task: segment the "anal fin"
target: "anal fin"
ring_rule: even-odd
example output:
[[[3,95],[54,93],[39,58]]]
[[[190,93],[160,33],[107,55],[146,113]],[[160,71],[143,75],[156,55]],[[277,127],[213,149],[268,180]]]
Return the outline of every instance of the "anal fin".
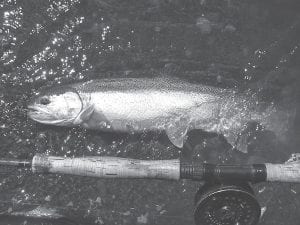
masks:
[[[169,124],[166,129],[166,133],[168,137],[172,144],[179,148],[182,148],[186,139],[186,137],[189,127],[187,121],[184,121],[184,122],[180,120],[181,121],[176,121],[174,125],[174,123]]]

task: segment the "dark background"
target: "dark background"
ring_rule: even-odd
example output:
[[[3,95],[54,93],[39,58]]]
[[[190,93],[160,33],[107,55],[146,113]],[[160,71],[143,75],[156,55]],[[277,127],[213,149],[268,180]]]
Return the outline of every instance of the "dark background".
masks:
[[[88,131],[78,128],[60,128],[38,125],[26,117],[26,105],[38,87],[106,77],[151,77],[166,74],[183,78],[194,82],[227,88],[250,89],[258,93],[262,99],[299,110],[299,73],[300,5],[297,0],[263,0],[257,1],[235,0],[201,0],[197,1],[161,0],[102,1],[98,0],[73,1],[17,0],[5,0],[0,2],[0,157],[31,159],[36,152],[62,156],[83,156],[94,155],[128,157],[143,159],[172,159],[180,156],[213,162],[232,161],[240,163],[265,162],[285,162],[291,152],[299,152],[299,117],[295,118],[294,126],[290,129],[285,142],[278,142],[270,132],[256,133],[256,140],[251,142],[249,154],[228,151],[229,147],[221,136],[191,133],[193,151],[181,152],[170,144],[163,134],[122,135]],[[0,179],[0,212],[5,213],[34,208],[40,205],[55,209],[80,223],[104,224],[193,224],[193,200],[195,192],[200,185],[195,182],[181,181],[177,182],[138,180],[104,180],[56,175],[31,175],[29,171],[23,173],[1,174]],[[289,225],[299,224],[300,186],[288,184],[264,184],[255,185],[255,190],[261,205],[265,210],[260,224]],[[14,224],[24,224],[25,220]]]

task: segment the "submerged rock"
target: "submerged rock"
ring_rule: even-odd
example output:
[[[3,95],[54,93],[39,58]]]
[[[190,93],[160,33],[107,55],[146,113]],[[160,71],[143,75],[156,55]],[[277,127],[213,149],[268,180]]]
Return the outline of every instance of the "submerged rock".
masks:
[[[227,24],[224,28],[224,32],[233,33],[236,31],[236,27],[231,24]]]
[[[137,218],[137,223],[140,224],[147,224],[148,222],[148,218],[149,214],[147,213],[146,213],[138,217]]]
[[[207,18],[203,17],[199,17],[196,22],[196,25],[200,30],[202,34],[210,34],[212,30],[212,25],[211,23]]]

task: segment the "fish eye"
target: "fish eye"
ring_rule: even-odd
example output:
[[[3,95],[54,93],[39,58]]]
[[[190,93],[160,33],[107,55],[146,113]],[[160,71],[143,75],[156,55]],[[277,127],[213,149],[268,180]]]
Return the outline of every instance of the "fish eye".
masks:
[[[42,97],[40,100],[40,104],[45,105],[49,104],[50,102],[49,98],[45,97]]]

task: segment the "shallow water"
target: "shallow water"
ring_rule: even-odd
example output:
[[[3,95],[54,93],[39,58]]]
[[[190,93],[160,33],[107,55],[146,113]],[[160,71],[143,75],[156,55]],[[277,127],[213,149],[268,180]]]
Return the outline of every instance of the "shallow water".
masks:
[[[77,128],[61,128],[39,125],[28,119],[26,115],[26,106],[33,94],[41,87],[106,77],[151,77],[166,74],[187,79],[193,82],[228,88],[249,89],[257,91],[262,99],[300,110],[296,103],[299,99],[299,52],[300,22],[298,14],[300,7],[299,2],[290,0],[262,1],[174,1],[153,0],[149,1],[101,1],[97,0],[81,1],[5,0],[0,2],[0,69],[1,73],[0,92],[0,157],[31,159],[35,153],[64,156],[83,156],[93,155],[129,157],[143,159],[169,159],[183,156],[213,162],[235,161],[240,163],[251,162],[284,162],[290,153],[299,151],[299,115],[284,142],[278,143],[272,134],[266,132],[256,133],[256,140],[252,142],[249,154],[230,153],[224,139],[214,135],[190,133],[198,143],[192,143],[195,149],[192,154],[180,151],[171,145],[163,134],[122,135],[88,131]],[[193,224],[193,197],[200,184],[186,181],[175,182],[139,180],[104,180],[56,175],[33,175],[29,172],[3,174],[0,178],[0,199],[1,213],[33,208],[40,205],[57,209],[69,217],[85,224]],[[299,219],[298,208],[300,204],[300,185],[264,184],[254,186],[257,195],[262,207],[267,207],[260,224],[296,224]]]

